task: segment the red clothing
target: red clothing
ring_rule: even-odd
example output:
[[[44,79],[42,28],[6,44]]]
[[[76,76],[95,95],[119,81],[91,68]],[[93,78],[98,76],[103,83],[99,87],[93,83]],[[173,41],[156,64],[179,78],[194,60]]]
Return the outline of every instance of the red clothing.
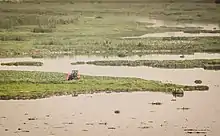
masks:
[[[70,75],[70,73],[68,71],[66,78],[66,80],[68,80]]]

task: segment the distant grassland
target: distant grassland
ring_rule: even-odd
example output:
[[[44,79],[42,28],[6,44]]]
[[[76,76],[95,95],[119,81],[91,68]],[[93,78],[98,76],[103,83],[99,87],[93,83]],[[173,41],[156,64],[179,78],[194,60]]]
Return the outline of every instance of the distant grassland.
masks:
[[[147,19],[158,19],[168,21],[172,21],[180,23],[211,23],[220,24],[220,6],[204,0],[192,0],[190,1],[176,0],[172,2],[168,0],[162,1],[142,0],[136,1],[122,0],[118,1],[114,0],[99,0],[95,1],[91,0],[84,1],[60,0],[24,0],[19,3],[7,2],[0,3],[0,57],[11,57],[26,56],[41,57],[61,55],[81,55],[90,54],[123,56],[130,55],[143,55],[147,53],[180,53],[209,52],[220,52],[220,37],[181,38],[153,38],[126,40],[120,39],[120,37],[131,36],[139,36],[147,33],[183,31],[189,33],[209,32],[214,33],[219,33],[219,30],[207,31],[195,25],[194,27],[184,27],[166,26],[152,27],[153,23]]]
[[[45,72],[29,71],[31,72],[25,71],[12,71],[2,70],[0,73],[0,99],[6,99],[4,100],[13,99],[35,99],[48,97],[56,95],[83,94],[90,93],[109,92],[123,92],[146,91],[160,92],[173,93],[184,93],[184,91],[205,91],[209,89],[209,87],[204,85],[191,86],[171,84],[167,84],[157,81],[145,80],[137,78],[108,77],[96,76],[90,76],[82,75],[80,79],[81,80],[65,81],[66,75],[65,73]]]

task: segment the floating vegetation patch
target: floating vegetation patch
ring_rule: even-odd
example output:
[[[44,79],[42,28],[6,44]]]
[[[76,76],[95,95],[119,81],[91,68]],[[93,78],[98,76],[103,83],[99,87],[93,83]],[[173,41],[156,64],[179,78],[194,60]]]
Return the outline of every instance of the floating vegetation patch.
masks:
[[[148,104],[155,105],[162,105],[162,103],[160,102],[153,102]]]
[[[1,65],[6,66],[41,66],[44,64],[42,62],[38,62],[28,61],[24,61],[22,62],[11,62],[5,63],[1,63]]]
[[[197,84],[201,84],[203,82],[200,80],[195,80],[194,82]]]
[[[81,65],[86,64],[86,62],[80,61],[76,62],[71,63],[71,65]]]
[[[183,91],[206,91],[210,88],[208,86],[200,85],[193,86],[172,84],[168,83],[163,83],[159,81],[146,80],[138,78],[111,77],[103,76],[91,76],[81,75],[79,80],[66,81],[66,73],[46,72],[28,71],[24,71],[0,70],[0,99],[8,100],[9,99],[35,99],[48,97],[53,96],[81,94],[104,92],[110,91],[115,92],[124,92],[145,91],[160,92],[171,93],[175,92],[175,93],[179,92],[183,93]],[[118,113],[118,111],[115,112]]]
[[[211,130],[207,129],[194,129],[188,128],[183,130],[185,131],[183,132],[190,134],[205,134]]]
[[[220,59],[198,59],[194,60],[133,60],[135,61],[129,60],[112,60],[100,61],[96,61],[80,62],[80,64],[86,64],[102,66],[132,66],[130,67],[143,66],[153,67],[162,68],[176,69],[195,68],[203,68],[207,70],[220,70]],[[77,64],[77,62],[73,63],[71,64]]]
[[[186,107],[183,107],[179,108],[176,109],[180,110],[187,110],[191,109]]]
[[[185,30],[187,31],[182,31],[185,33],[220,33],[220,30]]]

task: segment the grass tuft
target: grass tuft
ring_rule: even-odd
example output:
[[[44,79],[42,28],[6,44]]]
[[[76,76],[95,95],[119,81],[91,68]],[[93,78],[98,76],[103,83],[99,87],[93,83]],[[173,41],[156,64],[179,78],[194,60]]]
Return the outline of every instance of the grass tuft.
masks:
[[[81,65],[86,64],[86,62],[80,61],[76,62],[71,63],[71,65]]]
[[[54,31],[52,30],[54,29],[50,28],[37,27],[33,29],[32,32],[35,33],[52,33]]]

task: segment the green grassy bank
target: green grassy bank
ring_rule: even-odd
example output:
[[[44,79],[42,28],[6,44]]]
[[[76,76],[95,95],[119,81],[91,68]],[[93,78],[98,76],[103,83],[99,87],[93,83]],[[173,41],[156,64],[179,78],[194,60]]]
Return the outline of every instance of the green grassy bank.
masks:
[[[123,92],[146,91],[160,92],[175,93],[182,93],[185,91],[201,91],[208,90],[210,87],[201,85],[197,86],[190,86],[171,84],[167,84],[157,81],[152,81],[135,78],[110,77],[88,76],[82,75],[80,80],[74,81],[65,81],[66,75],[65,73],[42,72],[30,71],[32,72],[24,71],[8,71],[0,70],[0,99],[6,99],[4,100],[13,99],[32,99],[43,98],[56,95],[78,94],[83,93],[83,94],[90,93],[106,92],[110,91],[117,92]]]

